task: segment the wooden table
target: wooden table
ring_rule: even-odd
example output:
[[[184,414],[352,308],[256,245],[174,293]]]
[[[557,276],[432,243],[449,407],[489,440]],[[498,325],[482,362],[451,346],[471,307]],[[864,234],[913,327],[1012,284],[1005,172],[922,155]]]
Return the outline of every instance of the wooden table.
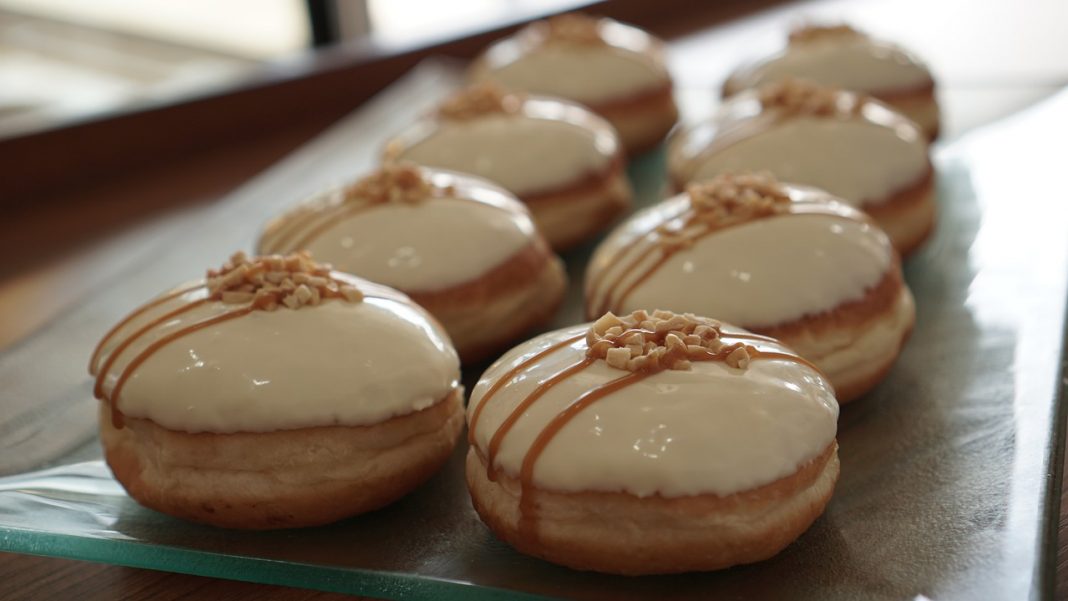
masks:
[[[135,172],[77,179],[77,185],[34,190],[19,199],[0,198],[6,217],[0,221],[0,247],[7,259],[0,267],[0,324],[0,348],[17,341],[91,290],[94,282],[86,260],[94,248],[116,232],[167,216],[171,211],[209,204],[326,127],[339,114],[336,106],[305,118],[238,136],[207,151],[178,153],[163,161],[141,163]],[[1068,46],[1058,28],[1068,20],[1068,4],[1054,0],[1034,1],[1024,13],[1015,2],[1002,1],[985,4],[981,13],[965,2],[819,0],[800,4],[803,14],[850,21],[905,43],[930,60],[947,95],[948,136],[1015,111],[1068,85]],[[329,599],[341,595],[80,562],[0,553],[0,598],[169,599],[207,596],[226,599]],[[688,91],[691,106],[704,102],[702,90],[715,90],[731,65],[760,48],[774,47],[781,35],[781,25],[797,7],[775,8],[713,27],[708,26],[747,10],[731,4],[659,20],[650,26],[671,41],[669,56],[678,80]],[[1068,597],[1068,505],[1062,505],[1058,565],[1058,599]],[[943,36],[953,30],[952,44]]]

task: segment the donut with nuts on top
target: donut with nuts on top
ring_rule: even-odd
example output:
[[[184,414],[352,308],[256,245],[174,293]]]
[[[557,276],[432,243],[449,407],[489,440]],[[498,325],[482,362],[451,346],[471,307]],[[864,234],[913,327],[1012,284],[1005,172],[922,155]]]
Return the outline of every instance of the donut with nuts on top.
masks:
[[[95,393],[100,400],[100,435],[106,460],[117,480],[141,505],[184,519],[228,528],[267,529],[320,525],[379,508],[408,493],[436,472],[449,457],[463,425],[463,390],[459,383],[459,360],[444,331],[428,314],[397,291],[331,270],[302,254],[248,258],[239,252],[219,270],[158,296],[130,313],[102,338],[91,359],[90,372],[96,376]]]
[[[777,341],[701,317],[661,311],[638,311],[620,316],[606,314],[593,323],[554,331],[517,346],[492,365],[474,388],[468,410],[467,483],[476,511],[492,531],[519,551],[573,568],[631,575],[711,570],[768,559],[800,536],[825,509],[839,475],[836,436],[838,409],[831,386],[819,370]]]

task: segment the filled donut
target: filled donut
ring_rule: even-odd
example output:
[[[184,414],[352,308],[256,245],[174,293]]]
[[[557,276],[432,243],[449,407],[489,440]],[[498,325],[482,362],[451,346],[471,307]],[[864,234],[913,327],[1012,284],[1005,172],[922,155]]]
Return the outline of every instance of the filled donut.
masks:
[[[904,281],[896,254],[885,234],[867,216],[819,190],[780,183],[768,175],[723,175],[634,215],[609,235],[596,250],[589,265],[586,282],[586,315],[593,318],[609,311],[621,314],[647,306],[714,316],[752,331],[777,338],[820,368],[834,386],[839,403],[851,401],[874,387],[889,371],[913,327],[915,311],[912,295]]]
[[[496,535],[522,552],[577,569],[632,575],[710,570],[768,559],[799,537],[825,509],[839,474],[836,438],[838,407],[830,385],[817,369],[777,341],[704,318],[662,311],[638,311],[621,316],[606,314],[592,324],[575,326],[536,337],[507,353],[485,372],[473,391],[468,410],[467,482],[477,513]]]
[[[785,49],[773,55],[743,66],[735,71],[724,84],[724,97],[771,82],[792,78],[808,79],[827,86],[838,87],[871,95],[891,106],[918,124],[930,140],[937,138],[940,128],[940,112],[935,93],[935,83],[926,65],[914,54],[893,43],[873,38],[847,25],[807,25],[794,30]]]
[[[914,123],[872,98],[799,80],[786,80],[737,95],[726,101],[710,119],[675,134],[669,148],[669,174],[677,192],[690,183],[710,179],[721,173],[766,169],[785,181],[819,187],[873,216],[903,256],[911,253],[929,237],[936,220],[934,173],[926,140]]]
[[[678,112],[673,95],[673,84],[664,60],[662,42],[639,29],[605,18],[596,18],[581,14],[569,13],[531,24],[514,35],[491,45],[471,67],[471,79],[476,82],[494,82],[509,88],[564,98],[583,104],[609,121],[617,129],[629,156],[634,156],[657,145],[677,122]]]
[[[422,165],[473,174],[494,182],[515,195],[528,206],[539,229],[555,250],[567,249],[588,239],[607,227],[630,207],[632,194],[624,169],[624,158],[617,134],[608,123],[582,107],[559,99],[528,96],[487,84],[467,88],[445,101],[436,113],[414,124],[386,145],[387,161],[409,161]]]
[[[306,254],[249,258],[239,252],[220,269],[165,293],[136,309],[104,336],[91,358],[90,371],[96,376],[95,395],[101,399],[100,434],[107,464],[128,493],[142,505],[183,519],[230,528],[254,529],[287,528],[324,524],[381,507],[406,494],[435,473],[449,456],[463,425],[463,397],[457,356],[441,326],[401,293],[315,264]]]

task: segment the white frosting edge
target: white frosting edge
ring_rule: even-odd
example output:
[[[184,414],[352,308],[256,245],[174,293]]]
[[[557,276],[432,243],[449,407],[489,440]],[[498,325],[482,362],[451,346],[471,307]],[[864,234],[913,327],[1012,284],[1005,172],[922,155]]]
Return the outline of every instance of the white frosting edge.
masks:
[[[520,112],[511,114],[491,113],[470,119],[455,121],[439,119],[419,122],[395,138],[389,145],[396,153],[394,158],[412,161],[422,165],[472,174],[490,180],[520,197],[557,190],[576,183],[586,175],[603,171],[621,153],[618,135],[607,122],[579,106],[556,98],[526,98]]]
[[[894,251],[887,236],[877,227],[857,214],[854,218],[827,215],[785,214],[760,219],[716,231],[675,254],[630,294],[618,312],[652,308],[708,315],[747,327],[767,327],[789,323],[805,316],[818,314],[862,297],[869,288],[879,283],[893,264]],[[684,193],[639,212],[617,227],[596,249],[589,264],[586,279],[586,296],[589,308],[603,307],[606,295],[613,291],[611,307],[617,304],[622,293],[663,255],[655,251],[625,275],[622,271],[656,241],[655,227],[676,221],[690,204]],[[787,187],[796,202],[812,202],[821,193],[797,187]],[[613,283],[622,280],[612,291]]]
[[[459,360],[445,332],[426,312],[392,290],[385,298],[369,297],[358,303],[331,300],[294,310],[259,311],[193,332],[159,349],[134,370],[121,393],[117,407],[128,417],[149,419],[167,429],[188,432],[257,432],[335,425],[349,426],[370,425],[429,407],[459,388]],[[149,331],[121,354],[103,382],[107,397],[128,362],[154,341],[185,326],[244,306],[210,301]],[[200,287],[147,311],[122,327],[103,349],[100,365],[127,336],[164,314],[207,295],[206,289]],[[384,288],[337,273],[368,294]]]
[[[544,43],[531,39],[530,32],[523,32],[493,44],[475,64],[471,74],[473,81],[491,81],[510,88],[558,97],[594,105],[635,96],[671,83],[671,78],[658,47],[658,42],[647,33],[637,28],[602,18],[599,28],[605,44]]]
[[[927,67],[913,54],[896,44],[860,36],[829,37],[825,39],[790,45],[778,53],[740,68],[729,79],[731,87],[736,91],[791,77],[811,80],[821,84],[876,94],[916,89],[931,83],[931,75]]]
[[[449,171],[424,169],[424,173],[437,188],[450,190],[450,196],[429,198],[419,203],[387,203],[371,205],[347,217],[339,218],[333,213],[342,203],[339,191],[329,192],[304,203],[281,217],[260,242],[261,252],[290,252],[295,248],[276,248],[279,236],[288,235],[290,245],[326,220],[334,220],[307,247],[316,260],[331,264],[334,268],[410,293],[439,291],[475,281],[494,268],[505,263],[540,237],[525,206],[500,187],[479,178]],[[304,219],[294,236],[293,219]],[[310,212],[318,214],[317,218],[304,220]]]
[[[782,116],[778,109],[762,110],[754,92],[731,98],[709,119],[683,130],[671,140],[669,150],[669,171],[676,182],[685,183],[710,179],[723,172],[768,170],[782,180],[821,188],[858,207],[881,204],[918,181],[930,168],[926,136],[918,125],[878,101],[867,100],[860,114],[847,117],[803,116]]]

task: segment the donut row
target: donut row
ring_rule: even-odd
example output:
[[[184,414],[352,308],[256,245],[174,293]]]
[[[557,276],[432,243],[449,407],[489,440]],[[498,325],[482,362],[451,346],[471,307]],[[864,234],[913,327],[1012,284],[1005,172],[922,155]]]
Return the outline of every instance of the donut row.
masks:
[[[467,425],[466,477],[474,508],[493,532],[522,552],[575,568],[632,575],[707,570],[767,559],[801,535],[824,510],[839,475],[836,435],[839,405],[862,396],[887,374],[913,326],[915,309],[899,263],[930,234],[935,217],[928,139],[937,129],[937,110],[919,106],[933,88],[925,69],[905,52],[844,27],[799,29],[784,53],[735,73],[723,90],[731,96],[711,119],[676,131],[668,143],[668,178],[675,195],[623,220],[633,200],[624,169],[627,156],[659,144],[678,119],[661,43],[642,31],[605,19],[567,15],[531,26],[489,48],[471,67],[472,83],[385,144],[382,167],[349,184],[305,200],[266,224],[252,257],[239,252],[197,281],[183,283],[140,306],[105,334],[90,359],[107,463],[131,496],[143,505],[184,519],[231,528],[288,528],[324,524],[381,507],[408,493],[442,468]],[[568,277],[557,251],[579,245],[615,225],[594,251],[583,285],[587,323],[543,334],[499,353],[552,320],[567,291]],[[460,367],[493,358],[465,406]]]

